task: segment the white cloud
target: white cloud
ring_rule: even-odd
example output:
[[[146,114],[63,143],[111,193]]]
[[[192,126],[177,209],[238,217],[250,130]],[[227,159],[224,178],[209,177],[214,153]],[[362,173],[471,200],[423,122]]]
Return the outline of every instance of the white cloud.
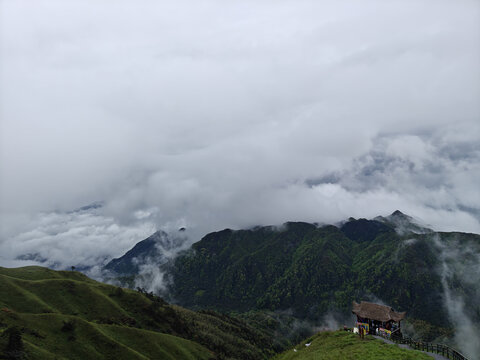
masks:
[[[120,256],[134,244],[148,236],[155,231],[155,226],[147,221],[132,224],[128,226],[119,225],[113,218],[102,215],[100,209],[77,211],[67,213],[63,212],[40,213],[29,219],[28,223],[22,224],[22,231],[17,233],[18,228],[10,229],[11,235],[0,243],[0,262],[6,265],[14,262],[17,266],[40,263],[61,269],[69,268],[71,266],[89,266],[100,265],[115,256]]]
[[[351,216],[366,217],[389,213],[397,208],[442,229],[479,232],[479,192],[475,181],[479,176],[480,61],[480,5],[475,0],[447,1],[292,1],[121,1],[117,2],[11,1],[0,1],[0,94],[0,244],[30,251],[37,240],[51,247],[50,256],[58,258],[70,241],[89,245],[104,242],[118,252],[126,243],[111,240],[123,232],[144,234],[146,228],[186,226],[196,233],[195,240],[207,231],[292,220],[331,222]],[[47,214],[53,209],[64,211],[96,200],[105,200],[105,207],[94,217],[67,219]],[[68,225],[54,236],[42,233],[45,220],[52,229],[56,220]],[[71,256],[91,259],[85,250],[78,249]]]

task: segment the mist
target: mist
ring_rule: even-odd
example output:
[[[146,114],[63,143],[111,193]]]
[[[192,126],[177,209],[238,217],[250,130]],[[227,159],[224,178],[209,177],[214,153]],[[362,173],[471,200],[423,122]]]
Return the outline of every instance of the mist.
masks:
[[[437,236],[433,239],[435,245],[440,251],[440,258],[441,264],[439,270],[442,282],[444,304],[455,330],[454,340],[456,344],[468,358],[477,359],[480,352],[480,345],[478,342],[478,334],[480,330],[479,323],[478,313],[480,301],[480,291],[478,287],[480,283],[480,244],[472,242],[466,243],[461,243],[454,236],[450,239],[442,240]]]

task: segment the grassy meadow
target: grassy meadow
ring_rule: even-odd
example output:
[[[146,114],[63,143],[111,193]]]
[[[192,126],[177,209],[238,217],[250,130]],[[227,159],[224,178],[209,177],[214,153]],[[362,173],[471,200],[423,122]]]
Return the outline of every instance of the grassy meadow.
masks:
[[[368,336],[364,339],[360,339],[358,335],[340,330],[335,332],[321,332],[309,338],[292,348],[274,357],[274,360],[350,360],[356,359],[361,360],[365,359],[372,360],[382,360],[386,359],[393,360],[432,360],[432,358],[424,353],[418,351],[399,348],[397,345],[390,345]],[[310,343],[310,347],[304,345]]]
[[[14,347],[19,354],[29,359],[235,359],[268,359],[273,353],[269,339],[242,321],[214,312],[196,312],[168,304],[156,296],[97,282],[80,273],[72,271],[55,271],[40,267],[29,267],[10,269],[0,267],[0,354],[6,358]],[[22,342],[12,345],[12,332],[16,328]]]

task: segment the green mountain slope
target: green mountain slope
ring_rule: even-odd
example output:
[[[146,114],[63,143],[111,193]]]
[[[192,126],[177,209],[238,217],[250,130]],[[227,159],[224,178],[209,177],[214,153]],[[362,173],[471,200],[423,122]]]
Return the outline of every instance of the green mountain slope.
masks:
[[[58,314],[26,314],[10,313],[1,317],[3,325],[9,326],[14,325],[22,329],[24,346],[28,359],[170,359],[213,359],[213,354],[204,347],[194,342],[170,335],[130,327],[92,323],[79,318]],[[64,330],[66,322],[72,324],[72,330]],[[4,349],[8,343],[5,335],[2,340]]]
[[[19,329],[28,358],[35,359],[63,358],[68,359],[190,359],[266,359],[272,352],[272,342],[266,336],[240,320],[213,312],[195,312],[167,304],[162,299],[155,296],[96,282],[77,272],[55,271],[39,267],[26,267],[15,269],[0,268],[0,332],[0,351],[7,352],[15,328]]]
[[[321,332],[279,355],[274,358],[274,360],[333,360],[356,359],[361,360],[365,359],[374,360],[382,360],[386,359],[397,360],[431,360],[431,357],[419,351],[402,349],[395,345],[390,345],[370,337],[361,340],[358,335],[342,331],[335,332]],[[310,344],[308,347],[304,344]]]
[[[434,232],[409,223],[409,218],[397,211],[389,217],[375,220],[351,219],[340,227],[329,225],[320,227],[305,223],[287,223],[282,228],[262,227],[249,230],[226,230],[208,234],[164,269],[172,279],[170,290],[171,295],[180,305],[196,309],[207,308],[241,312],[253,310],[288,311],[301,319],[318,320],[332,311],[349,316],[352,300],[380,299],[392,306],[398,311],[406,311],[411,321],[434,330],[431,334],[424,333],[427,341],[450,331],[443,329],[452,327],[445,303],[445,288],[451,289],[463,297],[469,318],[475,323],[480,323],[480,295],[476,281],[471,277],[480,257],[480,236],[474,234]],[[467,256],[450,256],[444,255],[462,248]],[[464,266],[470,260],[470,266]]]

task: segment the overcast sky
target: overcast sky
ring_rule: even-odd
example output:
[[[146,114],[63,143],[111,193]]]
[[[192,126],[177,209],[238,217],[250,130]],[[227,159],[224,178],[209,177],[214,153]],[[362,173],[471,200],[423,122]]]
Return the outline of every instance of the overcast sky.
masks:
[[[156,229],[173,230],[185,225],[196,240],[207,232],[229,227],[237,228],[295,220],[330,223],[347,218],[386,215],[398,209],[439,230],[480,231],[480,2],[476,0],[440,0],[310,1],[306,0],[206,1],[199,0],[129,1],[0,0],[0,266],[20,255],[37,253],[52,261],[93,263],[102,257],[117,256]],[[93,211],[70,211],[95,201],[104,201],[104,206]]]

